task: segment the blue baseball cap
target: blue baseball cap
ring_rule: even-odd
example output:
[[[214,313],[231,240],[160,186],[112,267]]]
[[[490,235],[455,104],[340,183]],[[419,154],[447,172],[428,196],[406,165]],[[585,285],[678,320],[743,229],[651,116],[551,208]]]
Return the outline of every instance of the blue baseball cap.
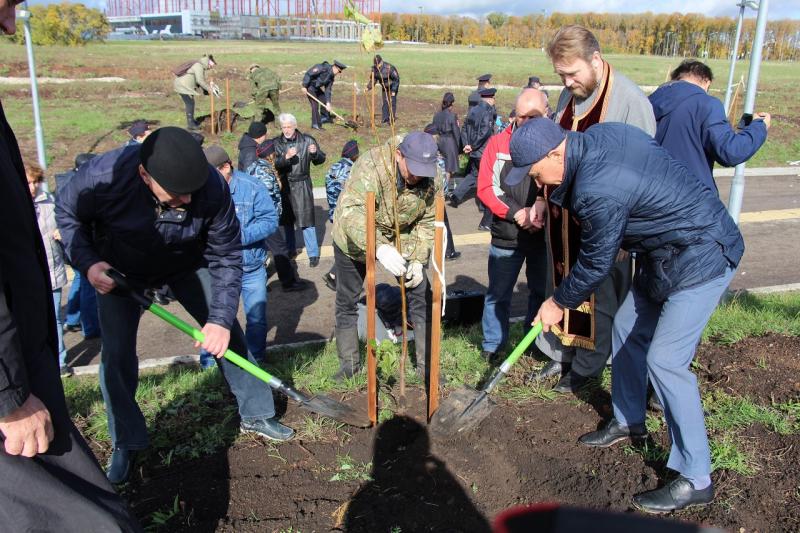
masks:
[[[438,146],[432,135],[419,131],[413,131],[408,133],[398,147],[406,160],[407,167],[413,175],[420,177],[426,177],[431,178],[437,176],[437,164]]]
[[[562,142],[566,136],[566,131],[553,121],[545,117],[536,117],[529,120],[513,133],[510,144],[510,152],[513,168],[506,176],[504,180],[508,186],[515,186],[528,176],[533,165],[542,159]]]

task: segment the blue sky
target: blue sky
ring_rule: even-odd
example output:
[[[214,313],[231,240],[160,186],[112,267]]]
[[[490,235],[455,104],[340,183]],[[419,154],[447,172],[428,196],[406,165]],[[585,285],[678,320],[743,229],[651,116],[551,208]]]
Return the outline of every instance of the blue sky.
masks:
[[[589,11],[627,13],[650,11],[658,13],[689,12],[699,13],[710,16],[727,16],[734,17],[738,15],[737,0],[652,0],[636,2],[628,0],[559,0],[557,10],[563,12],[584,12]],[[539,13],[544,9],[551,12],[555,3],[551,0],[507,0],[503,2],[493,0],[382,0],[382,11],[387,12],[407,12],[418,13],[421,5],[425,13],[448,15],[464,15],[480,18],[493,11],[501,11],[508,14],[519,15]],[[800,0],[769,0],[769,20],[785,18],[800,19]],[[105,0],[83,0],[85,4],[95,7],[105,7]],[[30,4],[46,4],[56,0],[30,0]],[[748,9],[748,17],[756,17],[756,11]]]
[[[454,14],[467,15],[480,18],[493,11],[501,11],[508,14],[519,15],[538,13],[544,8],[551,12],[555,4],[559,12],[583,12],[587,11],[629,13],[649,11],[658,13],[689,12],[699,13],[710,16],[729,16],[733,17],[738,15],[737,0],[651,0],[638,2],[627,0],[560,0],[556,3],[551,0],[508,0],[501,2],[494,0],[430,0],[426,1],[392,0],[382,0],[382,10],[386,12],[419,12],[419,6],[423,6],[423,12],[447,15]],[[770,19],[788,18],[800,19],[800,0],[770,0],[768,13]],[[748,16],[755,17],[756,11],[748,9]]]

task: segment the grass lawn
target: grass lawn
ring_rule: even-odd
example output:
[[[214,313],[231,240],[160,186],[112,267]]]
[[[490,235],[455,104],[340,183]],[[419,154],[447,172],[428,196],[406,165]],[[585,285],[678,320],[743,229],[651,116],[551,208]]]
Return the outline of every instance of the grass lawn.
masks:
[[[159,42],[114,42],[76,47],[36,47],[37,75],[81,79],[104,76],[118,76],[126,79],[120,83],[98,83],[40,84],[40,98],[49,174],[69,169],[77,152],[111,150],[127,140],[125,129],[130,121],[141,117],[163,124],[184,125],[183,106],[172,90],[171,67],[210,51],[220,61],[213,78],[224,87],[224,79],[230,79],[232,102],[250,99],[244,70],[255,61],[278,71],[287,90],[281,97],[283,110],[296,114],[302,131],[310,121],[309,106],[298,90],[304,73],[312,64],[335,58],[351,66],[338,79],[334,91],[334,107],[348,116],[352,116],[354,81],[362,89],[367,82],[372,55],[360,52],[356,44],[234,41]],[[490,71],[499,86],[522,87],[529,75],[538,74],[548,86],[560,84],[546,56],[539,50],[523,49],[388,45],[381,54],[399,69],[402,83],[399,95],[398,130],[420,129],[431,120],[445,91],[450,90],[457,96],[457,108],[463,118],[466,98],[478,75]],[[793,85],[800,76],[800,65],[795,63],[764,62],[756,109],[774,114],[768,141],[749,166],[781,166],[800,157],[800,137],[794,134],[800,122],[800,101]],[[29,89],[23,85],[0,85],[0,98],[26,157],[35,159],[35,143]],[[356,133],[341,126],[330,126],[315,136],[328,156],[327,163],[313,169],[314,182],[321,185],[325,171],[336,160],[345,141],[354,137],[364,145],[373,145],[388,139],[389,130],[363,127]],[[619,70],[641,85],[654,86],[664,82],[668,71],[679,63],[677,58],[608,55],[607,59]],[[0,76],[28,76],[24,47],[5,42],[0,44]],[[726,61],[710,61],[717,78],[711,93],[723,99],[728,66]],[[502,89],[498,94],[498,112],[505,117],[513,104],[517,89]],[[207,142],[220,142],[234,158],[240,133],[224,134]],[[356,96],[357,115],[366,118],[369,107],[369,93]],[[210,105],[207,97],[197,98],[197,115],[207,114]],[[747,74],[748,62],[739,62],[735,79]],[[554,106],[558,91],[550,91],[551,102]]]

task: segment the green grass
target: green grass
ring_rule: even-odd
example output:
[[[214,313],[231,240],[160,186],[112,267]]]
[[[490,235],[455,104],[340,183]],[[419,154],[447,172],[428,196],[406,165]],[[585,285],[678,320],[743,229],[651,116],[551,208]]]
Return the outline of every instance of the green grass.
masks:
[[[306,69],[323,59],[339,59],[350,65],[334,85],[334,107],[347,115],[352,114],[352,82],[365,86],[372,57],[348,43],[253,42],[230,41],[93,43],[80,48],[36,47],[37,75],[83,79],[98,76],[120,76],[127,80],[123,83],[40,84],[42,119],[50,173],[68,170],[76,154],[90,149],[107,150],[118,146],[127,139],[124,124],[141,116],[161,123],[183,125],[182,101],[173,93],[171,67],[211,50],[220,63],[213,73],[217,83],[230,79],[232,102],[249,99],[249,90],[243,72],[254,59],[277,70],[289,91],[281,96],[282,109],[296,114],[302,129],[308,129],[310,107],[297,89]],[[518,90],[530,74],[539,75],[548,86],[561,84],[546,56],[539,50],[503,48],[387,45],[381,54],[401,71],[399,132],[420,128],[429,122],[447,89],[457,97],[456,107],[462,118],[466,110],[465,100],[477,73],[493,72],[495,84],[514,88],[500,88],[497,108],[504,117],[512,106]],[[767,62],[762,63],[757,108],[775,114],[767,143],[751,161],[749,166],[780,166],[800,154],[800,139],[794,134],[800,112],[800,99],[794,96],[794,81],[800,77],[800,63]],[[325,172],[338,158],[342,144],[353,136],[365,147],[387,140],[389,130],[363,127],[357,132],[338,126],[330,126],[315,135],[328,157],[327,163],[311,169],[314,182],[320,186]],[[28,159],[36,155],[31,105],[26,87],[1,85],[0,98]],[[612,55],[606,57],[620,71],[641,85],[654,86],[664,82],[666,73],[678,63],[676,58]],[[25,48],[0,40],[0,64],[5,75],[27,76]],[[723,99],[728,63],[720,60],[708,62],[718,77],[711,94]],[[234,134],[224,134],[207,142],[220,142],[234,158],[242,127]],[[358,115],[367,115],[369,94],[357,95]],[[197,98],[197,115],[209,113],[209,98]],[[747,73],[749,62],[739,62],[735,78]],[[551,105],[555,105],[559,91],[551,91]],[[270,128],[270,135],[279,133],[277,128]]]
[[[372,480],[370,473],[372,468],[372,462],[366,463],[356,461],[347,454],[343,455],[337,455],[336,462],[335,472],[329,480],[331,482],[368,481]]]
[[[722,469],[732,471],[744,476],[750,476],[755,474],[758,469],[754,462],[753,458],[745,451],[740,448],[734,440],[735,436],[725,435],[718,439],[710,439],[709,443],[711,451],[711,464],[712,472]]]
[[[704,409],[711,414],[705,419],[708,430],[728,430],[742,428],[755,424],[761,424],[771,431],[784,435],[800,432],[800,420],[791,412],[796,410],[796,402],[775,407],[758,405],[749,398],[731,396],[719,391],[715,391],[704,396]]]
[[[735,342],[747,337],[762,336],[769,332],[796,336],[800,336],[800,293],[796,292],[763,295],[740,294],[719,307],[712,316],[703,334],[703,340],[707,341],[712,339],[716,342],[726,344]]]

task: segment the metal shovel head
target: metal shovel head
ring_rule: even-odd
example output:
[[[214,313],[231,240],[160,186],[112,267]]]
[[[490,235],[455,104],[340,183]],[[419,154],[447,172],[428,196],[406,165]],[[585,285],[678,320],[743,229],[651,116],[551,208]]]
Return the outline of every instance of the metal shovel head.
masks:
[[[479,425],[489,414],[495,406],[495,402],[484,392],[466,386],[462,387],[452,392],[440,405],[433,417],[431,423],[431,430],[436,434],[443,437],[448,437],[465,432]]]
[[[323,416],[328,417],[352,426],[363,428],[370,427],[371,423],[367,414],[363,411],[344,404],[326,396],[314,396],[302,402],[301,406],[306,409]]]

